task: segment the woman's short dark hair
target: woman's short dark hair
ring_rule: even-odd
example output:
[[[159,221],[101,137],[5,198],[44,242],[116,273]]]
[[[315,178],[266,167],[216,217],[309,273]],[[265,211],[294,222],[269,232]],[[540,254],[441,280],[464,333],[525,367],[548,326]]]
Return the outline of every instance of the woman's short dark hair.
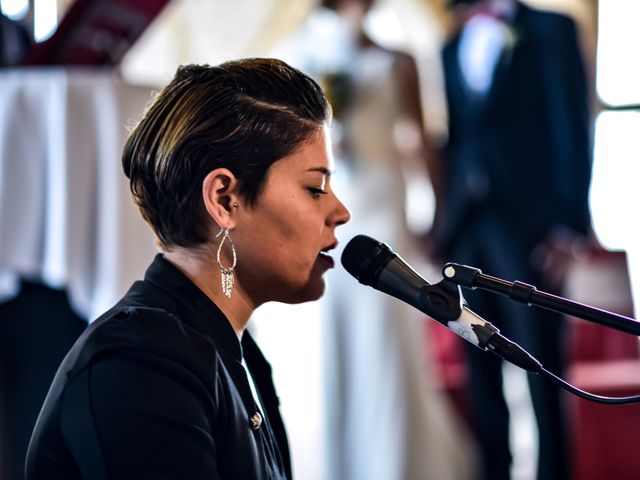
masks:
[[[130,188],[144,218],[151,225],[164,249],[175,245],[187,247],[196,246],[209,240],[209,224],[202,197],[202,183],[208,172],[220,167],[229,169],[238,179],[239,193],[252,206],[257,201],[269,167],[276,161],[293,153],[332,117],[329,103],[317,83],[308,76],[279,60],[253,58],[226,62],[218,66],[190,65],[179,67],[174,78],[154,99],[138,125],[131,133],[125,146],[122,159],[124,171],[130,182]]]

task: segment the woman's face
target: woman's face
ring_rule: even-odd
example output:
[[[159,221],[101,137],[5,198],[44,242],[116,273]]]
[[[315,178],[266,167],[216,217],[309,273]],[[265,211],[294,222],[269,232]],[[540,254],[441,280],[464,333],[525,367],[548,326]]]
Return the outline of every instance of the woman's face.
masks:
[[[238,285],[256,305],[269,301],[297,303],[318,299],[324,291],[323,273],[334,266],[334,259],[324,252],[336,247],[335,227],[348,221],[350,214],[331,189],[330,178],[334,168],[329,130],[326,125],[317,132],[296,152],[275,162],[268,171],[263,188],[254,206],[241,203],[235,228],[230,232],[238,253],[238,261],[236,269]]]

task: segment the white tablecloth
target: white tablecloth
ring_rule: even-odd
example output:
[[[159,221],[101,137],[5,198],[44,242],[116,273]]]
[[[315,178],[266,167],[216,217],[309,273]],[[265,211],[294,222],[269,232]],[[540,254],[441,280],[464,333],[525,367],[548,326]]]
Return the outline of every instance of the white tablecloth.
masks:
[[[120,156],[130,126],[138,120],[151,97],[150,89],[124,84],[107,70],[29,69],[0,70],[0,300],[16,294],[19,277],[42,281],[49,286],[67,288],[72,307],[89,320],[106,310],[124,293],[133,280],[140,278],[155,252],[153,234],[141,217],[132,200],[127,180],[122,171]]]

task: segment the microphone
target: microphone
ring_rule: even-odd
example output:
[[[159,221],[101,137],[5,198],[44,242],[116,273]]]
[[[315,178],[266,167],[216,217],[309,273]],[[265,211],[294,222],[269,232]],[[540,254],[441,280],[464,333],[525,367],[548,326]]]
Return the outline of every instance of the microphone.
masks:
[[[483,350],[492,352],[528,371],[538,373],[542,367],[538,361],[518,345],[500,334],[497,328],[472,311],[468,306],[461,293],[460,287],[446,279],[432,285],[423,278],[387,245],[365,235],[356,235],[345,247],[341,257],[341,262],[346,271],[362,283],[411,305],[445,326],[461,337]]]

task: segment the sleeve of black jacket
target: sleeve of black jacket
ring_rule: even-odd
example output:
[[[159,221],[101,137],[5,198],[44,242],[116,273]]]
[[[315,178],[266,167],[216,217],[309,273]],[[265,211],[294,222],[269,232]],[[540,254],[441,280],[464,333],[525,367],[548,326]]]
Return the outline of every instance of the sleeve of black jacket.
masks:
[[[165,312],[132,309],[96,328],[90,327],[64,361],[57,374],[34,431],[27,459],[27,479],[83,478],[88,480],[119,479],[173,479],[188,478],[221,479],[214,436],[219,426],[214,424],[224,406],[218,404],[216,381],[216,356],[214,346],[195,331],[187,329],[177,318]]]

